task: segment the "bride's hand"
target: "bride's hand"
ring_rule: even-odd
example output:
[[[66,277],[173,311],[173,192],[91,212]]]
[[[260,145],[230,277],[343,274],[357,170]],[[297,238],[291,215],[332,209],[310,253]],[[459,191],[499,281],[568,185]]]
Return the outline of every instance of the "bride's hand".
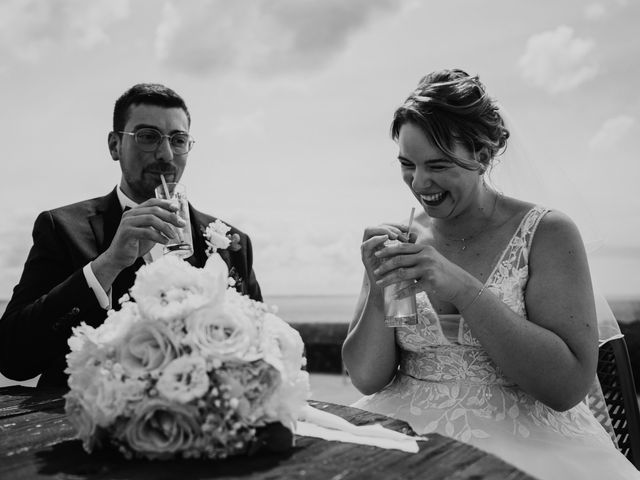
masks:
[[[381,262],[373,272],[373,279],[380,288],[405,280],[415,280],[416,283],[397,292],[399,298],[424,291],[431,295],[435,295],[444,301],[456,304],[474,284],[477,280],[467,272],[441,255],[433,246],[407,243],[380,248],[373,255]]]
[[[399,224],[383,224],[375,227],[369,227],[365,229],[361,246],[361,258],[370,281],[373,285],[375,275],[373,273],[381,264],[381,259],[374,254],[384,248],[384,242],[390,239],[392,240],[399,239],[407,241],[407,227]]]

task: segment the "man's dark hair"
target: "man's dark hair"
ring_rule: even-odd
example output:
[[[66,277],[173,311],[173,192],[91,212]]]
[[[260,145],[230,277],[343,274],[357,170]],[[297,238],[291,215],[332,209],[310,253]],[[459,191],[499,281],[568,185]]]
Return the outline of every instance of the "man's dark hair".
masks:
[[[181,108],[185,112],[190,126],[190,114],[183,98],[171,89],[161,84],[142,83],[135,85],[122,94],[115,103],[113,115],[113,131],[118,132],[124,130],[128,117],[130,107],[141,104],[148,105],[152,105],[167,108]]]

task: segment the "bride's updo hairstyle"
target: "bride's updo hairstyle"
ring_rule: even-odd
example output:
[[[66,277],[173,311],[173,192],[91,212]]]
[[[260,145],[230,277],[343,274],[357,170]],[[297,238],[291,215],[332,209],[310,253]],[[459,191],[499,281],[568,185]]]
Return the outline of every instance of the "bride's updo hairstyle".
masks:
[[[399,108],[395,111],[391,127],[391,135],[394,140],[398,140],[400,129],[405,123],[412,123],[418,126],[436,146],[456,164],[468,170],[486,171],[494,157],[505,149],[509,133],[500,114],[496,102],[486,93],[485,88],[477,76],[471,76],[459,69],[434,71],[422,78],[417,87]],[[453,151],[457,142],[475,155],[485,147],[489,158],[470,159],[457,156]]]

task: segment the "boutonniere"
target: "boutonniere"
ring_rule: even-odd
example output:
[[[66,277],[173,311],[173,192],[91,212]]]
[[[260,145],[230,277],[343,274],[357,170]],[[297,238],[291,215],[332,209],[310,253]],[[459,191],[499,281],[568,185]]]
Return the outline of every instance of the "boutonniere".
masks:
[[[240,237],[238,233],[230,233],[231,228],[219,219],[208,224],[205,228],[201,227],[201,229],[207,245],[206,255],[210,257],[219,250],[239,251],[241,249],[240,242]],[[235,287],[238,291],[242,290],[243,283],[242,279],[237,272],[234,266],[229,269],[229,286]]]
[[[238,251],[241,249],[240,242],[240,236],[236,233],[229,233],[231,228],[219,219],[214,222],[209,223],[203,230],[203,235],[207,245],[206,255],[210,256],[220,250]]]

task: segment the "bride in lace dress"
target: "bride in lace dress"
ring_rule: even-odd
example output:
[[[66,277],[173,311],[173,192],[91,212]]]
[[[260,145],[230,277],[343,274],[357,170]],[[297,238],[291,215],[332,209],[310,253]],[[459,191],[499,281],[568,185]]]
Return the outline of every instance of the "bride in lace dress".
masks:
[[[405,225],[387,224],[365,229],[361,252],[366,272],[356,312],[343,347],[343,358],[354,385],[367,396],[355,403],[356,407],[406,420],[418,434],[437,432],[489,451],[539,479],[640,479],[640,473],[621,455],[584,400],[594,380],[598,349],[598,329],[587,257],[580,234],[572,220],[562,213],[503,195],[488,187],[483,177],[497,155],[505,148],[509,135],[495,103],[486,93],[481,81],[460,70],[444,70],[427,75],[394,115],[391,134],[398,143],[400,168],[404,180],[425,211],[416,217],[409,242]],[[405,279],[416,281],[403,294],[417,294],[418,325],[391,328],[384,326],[383,287]],[[385,240],[398,238],[405,241],[397,246],[383,246]]]

